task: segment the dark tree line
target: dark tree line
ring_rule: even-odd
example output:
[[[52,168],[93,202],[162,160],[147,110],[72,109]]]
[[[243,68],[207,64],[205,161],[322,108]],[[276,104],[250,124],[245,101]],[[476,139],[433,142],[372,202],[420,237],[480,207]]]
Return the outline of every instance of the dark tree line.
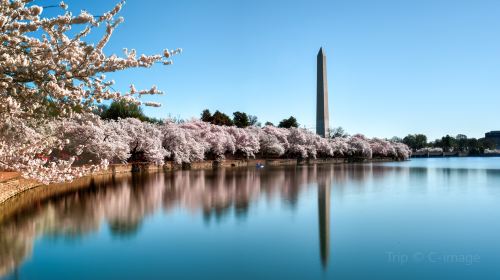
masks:
[[[154,123],[161,123],[161,119],[152,118],[145,115],[142,109],[139,105],[122,100],[123,101],[115,101],[108,105],[100,105],[95,112],[98,115],[103,119],[110,120],[116,120],[120,118],[135,118],[144,121]],[[232,118],[224,113],[217,110],[212,114],[207,108],[201,114],[201,121],[208,122],[216,125],[235,126],[242,128],[250,126],[261,126],[261,124],[256,116],[238,111],[234,112]],[[295,117],[291,116],[290,117],[281,121],[277,126],[283,128],[298,127],[299,125]],[[269,125],[274,126],[274,124],[270,122],[266,122],[265,125]]]
[[[124,119],[125,118],[134,118],[138,119],[142,121],[154,123],[161,123],[162,121],[158,119],[149,117],[145,115],[141,107],[137,104],[128,102],[124,100],[119,101],[114,101],[109,105],[102,105],[98,106],[98,108],[95,113],[103,119],[110,120],[116,120],[120,118]]]
[[[226,114],[221,112],[217,110],[212,114],[207,108],[201,114],[201,119],[202,121],[211,123],[216,125],[235,126],[242,128],[250,126],[261,126],[261,124],[256,116],[252,115],[242,112],[238,111],[234,112],[232,118]],[[290,117],[281,121],[278,126],[283,128],[298,127],[299,125],[295,117],[291,116]],[[274,126],[274,124],[270,122],[266,122],[265,125],[270,125]]]
[[[474,138],[469,138],[463,134],[459,134],[455,137],[448,135],[442,137],[442,138],[429,142],[426,135],[420,134],[411,134],[401,139],[397,138],[397,137],[392,140],[398,140],[409,146],[413,151],[428,147],[429,148],[441,148],[445,152],[450,152],[455,151],[461,152],[468,153],[472,155],[483,154],[486,149],[495,149],[495,143],[489,139],[481,138],[478,139]]]
[[[282,120],[278,125],[278,127],[283,128],[285,128],[298,127],[299,125],[295,117],[291,116],[289,118],[285,119]]]

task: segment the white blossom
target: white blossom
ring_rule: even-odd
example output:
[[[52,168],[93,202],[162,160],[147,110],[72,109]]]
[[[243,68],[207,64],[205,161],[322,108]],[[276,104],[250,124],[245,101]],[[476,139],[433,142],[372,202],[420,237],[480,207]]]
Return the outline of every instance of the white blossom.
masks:
[[[105,73],[140,67],[148,68],[156,64],[170,64],[173,55],[180,53],[180,49],[169,51],[169,60],[164,54],[138,55],[135,50],[127,51],[124,57],[105,54],[103,50],[115,29],[123,20],[118,14],[124,5],[123,0],[110,11],[96,17],[85,10],[73,16],[64,2],[60,2],[63,14],[44,18],[44,9],[32,0],[14,1],[0,0],[0,125],[0,170],[20,171],[23,176],[46,182],[69,180],[107,166],[107,162],[128,161],[132,151],[128,148],[131,142],[142,144],[140,148],[146,158],[155,162],[162,162],[165,153],[161,147],[161,142],[137,141],[135,131],[155,134],[156,128],[152,127],[125,125],[126,121],[117,123],[100,121],[87,115],[98,104],[108,100],[125,100],[139,105],[138,97],[145,94],[161,94],[155,86],[150,89],[137,90],[132,86],[130,92],[118,92],[113,89],[114,81],[105,79]],[[94,29],[102,36],[94,42],[90,35]],[[145,102],[151,106],[159,106],[154,102]],[[61,137],[70,138],[69,144]]]

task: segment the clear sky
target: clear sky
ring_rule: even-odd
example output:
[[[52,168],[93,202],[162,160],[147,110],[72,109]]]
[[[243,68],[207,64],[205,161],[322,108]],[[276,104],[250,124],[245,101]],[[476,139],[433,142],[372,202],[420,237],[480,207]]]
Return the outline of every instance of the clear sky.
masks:
[[[163,103],[162,108],[145,108],[147,115],[158,117],[174,116],[183,118],[198,117],[203,109],[218,110],[231,114],[235,111],[243,111],[258,116],[261,122],[269,121],[276,122],[291,115],[296,116],[300,124],[308,128],[315,127],[316,53],[321,46],[326,50],[330,101],[330,122],[332,126],[342,126],[349,132],[381,137],[404,136],[409,133],[426,133],[431,140],[446,134],[454,135],[462,133],[472,137],[482,137],[486,131],[500,129],[500,0],[335,0],[331,1],[309,0],[176,0],[128,0],[121,14],[126,20],[115,32],[106,50],[109,54],[118,53],[125,47],[149,54],[161,52],[165,48],[183,48],[184,52],[176,57],[172,66],[158,66],[145,70],[133,70],[113,75],[119,89],[126,89],[131,81],[139,88],[155,84],[168,94],[148,99]],[[83,8],[97,15],[112,7],[115,1],[90,0],[82,1],[67,1],[72,11],[77,12]]]

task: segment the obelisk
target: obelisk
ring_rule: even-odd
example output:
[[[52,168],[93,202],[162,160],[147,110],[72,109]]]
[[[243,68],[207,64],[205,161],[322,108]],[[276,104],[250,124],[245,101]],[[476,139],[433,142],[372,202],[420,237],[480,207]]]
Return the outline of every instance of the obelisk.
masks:
[[[316,129],[316,133],[321,136],[324,137],[328,135],[329,123],[328,97],[327,81],[326,62],[326,56],[325,56],[322,48],[320,48],[317,57],[317,100]]]

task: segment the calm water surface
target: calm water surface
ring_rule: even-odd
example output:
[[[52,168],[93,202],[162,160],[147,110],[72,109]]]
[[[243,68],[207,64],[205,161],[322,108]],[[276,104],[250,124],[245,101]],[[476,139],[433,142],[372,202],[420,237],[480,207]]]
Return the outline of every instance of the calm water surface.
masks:
[[[500,279],[500,158],[451,158],[447,159],[416,159],[407,162],[346,165],[328,165],[270,168],[226,169],[211,171],[181,171],[164,174],[129,175],[107,180],[97,180],[88,188],[32,203],[0,224],[0,274],[7,279],[296,279]]]

